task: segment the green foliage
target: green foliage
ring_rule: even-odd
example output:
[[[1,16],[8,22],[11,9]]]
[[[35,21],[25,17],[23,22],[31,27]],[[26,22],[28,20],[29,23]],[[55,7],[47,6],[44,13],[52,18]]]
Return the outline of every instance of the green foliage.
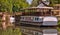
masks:
[[[60,0],[54,0],[52,1],[56,4],[60,4]]]
[[[27,0],[1,0],[3,1],[0,0],[0,11],[4,12],[8,12],[19,11],[19,9],[28,7],[30,5],[25,1]]]
[[[1,0],[3,1],[0,0],[0,6],[1,7],[0,10],[1,11],[3,12],[12,11],[11,7],[12,9],[12,3],[11,5],[12,1],[12,0],[11,1],[5,0]]]
[[[60,0],[58,0],[58,4],[60,4]]]
[[[27,0],[15,0],[13,3],[13,11],[20,11],[20,9],[25,8],[29,6],[27,2],[25,1]]]
[[[55,4],[59,4],[60,2],[59,0],[50,0],[50,2],[51,2],[49,6],[53,6]]]
[[[31,6],[34,7],[32,6],[37,6],[40,0],[33,0]]]
[[[7,30],[0,30],[0,35],[21,35],[21,33],[20,28],[16,28],[14,31],[12,28],[8,28]]]
[[[60,21],[58,21],[58,28],[57,28],[60,33]]]
[[[58,26],[57,30],[60,32],[60,28]]]
[[[58,25],[60,28],[60,21],[58,21]]]
[[[51,2],[49,6],[53,6],[55,4],[60,4],[60,0],[48,0]],[[42,0],[33,0],[31,6],[37,6],[39,2],[40,1]]]

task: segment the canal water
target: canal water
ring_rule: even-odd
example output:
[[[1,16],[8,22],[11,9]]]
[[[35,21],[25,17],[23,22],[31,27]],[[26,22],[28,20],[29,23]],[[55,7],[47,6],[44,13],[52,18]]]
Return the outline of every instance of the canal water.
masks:
[[[23,35],[58,35],[57,27],[45,27],[39,26],[29,25],[25,25],[25,23],[24,21],[24,25],[20,25],[20,28]],[[18,24],[19,26],[18,22],[19,23],[21,24],[19,20],[21,19],[17,19],[17,16],[16,18],[16,26]],[[35,23],[34,22],[34,24],[35,24]]]
[[[57,27],[43,27],[30,25],[22,25],[20,26],[22,34],[27,35],[58,35]]]

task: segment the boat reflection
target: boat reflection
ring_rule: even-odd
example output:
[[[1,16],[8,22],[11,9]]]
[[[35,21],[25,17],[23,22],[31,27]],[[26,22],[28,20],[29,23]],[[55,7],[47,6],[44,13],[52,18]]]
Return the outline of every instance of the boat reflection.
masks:
[[[55,27],[51,27],[53,28],[49,27],[32,27],[24,26],[20,26],[21,30],[22,33],[28,35],[58,35],[57,28]],[[47,34],[47,32],[48,32],[48,33]]]

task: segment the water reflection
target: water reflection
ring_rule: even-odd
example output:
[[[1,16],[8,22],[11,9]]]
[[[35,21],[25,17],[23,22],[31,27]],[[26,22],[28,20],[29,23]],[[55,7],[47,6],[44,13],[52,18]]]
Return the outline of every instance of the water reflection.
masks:
[[[49,27],[35,27],[29,26],[31,27],[27,26],[20,26],[21,28],[22,33],[26,34],[27,35],[57,35],[57,28],[55,27],[51,27],[53,28]]]

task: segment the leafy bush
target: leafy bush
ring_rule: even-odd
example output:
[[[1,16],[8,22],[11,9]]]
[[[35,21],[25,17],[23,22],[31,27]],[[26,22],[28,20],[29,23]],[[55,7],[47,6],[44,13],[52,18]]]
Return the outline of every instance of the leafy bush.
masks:
[[[58,21],[58,25],[60,28],[60,21]]]
[[[58,26],[57,30],[60,32],[60,28]]]
[[[20,28],[16,28],[14,31],[12,28],[8,28],[7,30],[0,30],[0,35],[21,35],[21,33]]]
[[[60,21],[58,21],[58,28],[57,28],[60,33]]]

